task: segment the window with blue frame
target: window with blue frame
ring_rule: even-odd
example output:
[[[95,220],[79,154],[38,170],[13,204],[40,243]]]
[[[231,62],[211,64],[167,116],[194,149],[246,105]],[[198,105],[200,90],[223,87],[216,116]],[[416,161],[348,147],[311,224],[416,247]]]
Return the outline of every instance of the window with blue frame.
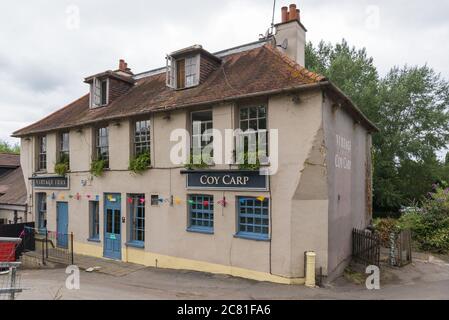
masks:
[[[238,197],[238,236],[267,240],[269,239],[269,199],[265,199],[261,201],[256,198],[250,197]]]
[[[145,240],[145,206],[146,202],[145,199],[145,195],[141,194],[133,194],[128,196],[128,201],[130,228],[129,243],[134,244],[140,246],[144,246]]]
[[[206,232],[211,233],[214,229],[214,200],[213,196],[207,195],[190,195],[188,203],[189,203],[189,225],[188,230],[191,231]]]
[[[90,201],[89,204],[89,240],[98,240],[100,239],[99,232],[100,225],[99,220],[99,202],[97,201]]]

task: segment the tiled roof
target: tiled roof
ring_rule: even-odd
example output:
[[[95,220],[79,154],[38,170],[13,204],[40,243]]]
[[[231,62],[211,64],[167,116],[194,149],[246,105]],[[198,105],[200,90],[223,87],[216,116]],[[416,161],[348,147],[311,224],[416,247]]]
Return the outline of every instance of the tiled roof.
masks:
[[[206,80],[198,86],[185,90],[174,90],[166,87],[166,76],[165,72],[153,75],[137,80],[136,85],[124,95],[114,101],[106,107],[89,110],[89,95],[84,96],[43,119],[27,127],[15,132],[13,136],[22,136],[91,124],[99,121],[123,118],[136,115],[210,103],[241,98],[264,93],[274,92],[283,90],[320,84],[326,81],[324,77],[309,71],[294,62],[284,54],[267,44],[260,47],[222,57],[222,64],[220,68],[212,72]]]
[[[5,153],[0,153],[0,168],[4,167],[11,168],[15,168],[20,166],[20,155]]]
[[[0,205],[25,205],[27,198],[27,192],[23,175],[21,167],[20,167],[0,177]]]

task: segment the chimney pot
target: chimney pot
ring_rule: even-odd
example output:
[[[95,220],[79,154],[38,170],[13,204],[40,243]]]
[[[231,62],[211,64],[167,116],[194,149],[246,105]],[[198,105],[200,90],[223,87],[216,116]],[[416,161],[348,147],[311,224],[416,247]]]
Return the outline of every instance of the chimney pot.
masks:
[[[289,19],[288,7],[284,6],[284,8],[283,6],[281,10],[282,12],[282,23],[284,23],[288,21]]]
[[[291,4],[290,7],[289,17],[289,21],[296,20],[298,16],[297,15],[297,8],[296,4]]]
[[[297,9],[296,12],[297,12],[296,17],[297,20],[300,21],[300,9]]]
[[[122,71],[126,71],[127,67],[127,65],[124,59],[120,59],[119,62],[119,70]]]

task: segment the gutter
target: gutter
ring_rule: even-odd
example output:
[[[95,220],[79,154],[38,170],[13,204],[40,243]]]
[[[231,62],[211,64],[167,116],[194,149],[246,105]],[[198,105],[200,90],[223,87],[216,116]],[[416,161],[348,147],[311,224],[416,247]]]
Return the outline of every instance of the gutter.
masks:
[[[231,102],[238,100],[268,96],[306,91],[316,89],[330,89],[332,90],[351,106],[351,108],[364,124],[372,132],[379,132],[378,128],[363,115],[363,114],[347,96],[339,89],[329,81],[326,80],[321,82],[284,88],[234,96],[220,99],[211,100],[198,103],[193,103],[170,106],[164,106],[141,112],[129,113],[125,115],[106,117],[99,119],[87,121],[76,125],[58,127],[50,130],[33,131],[25,134],[13,134],[12,137],[19,138],[31,135],[57,131],[62,129],[77,128],[98,123],[104,121],[113,121],[125,119],[132,117],[167,112],[183,109],[196,106],[200,107],[201,106]]]

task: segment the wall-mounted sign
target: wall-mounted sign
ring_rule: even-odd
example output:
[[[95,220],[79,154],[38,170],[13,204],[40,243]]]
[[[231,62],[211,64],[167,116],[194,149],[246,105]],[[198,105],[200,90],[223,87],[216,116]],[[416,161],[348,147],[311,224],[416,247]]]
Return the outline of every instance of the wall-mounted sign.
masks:
[[[260,175],[259,171],[222,171],[212,170],[210,171],[182,171],[182,173],[187,175],[187,189],[193,189],[202,190],[206,189],[211,190],[230,190],[253,191],[268,191],[269,189],[268,176]]]
[[[48,189],[69,189],[69,181],[68,177],[65,177],[55,176],[53,177],[34,177],[29,179],[33,181],[33,185],[35,188]]]

